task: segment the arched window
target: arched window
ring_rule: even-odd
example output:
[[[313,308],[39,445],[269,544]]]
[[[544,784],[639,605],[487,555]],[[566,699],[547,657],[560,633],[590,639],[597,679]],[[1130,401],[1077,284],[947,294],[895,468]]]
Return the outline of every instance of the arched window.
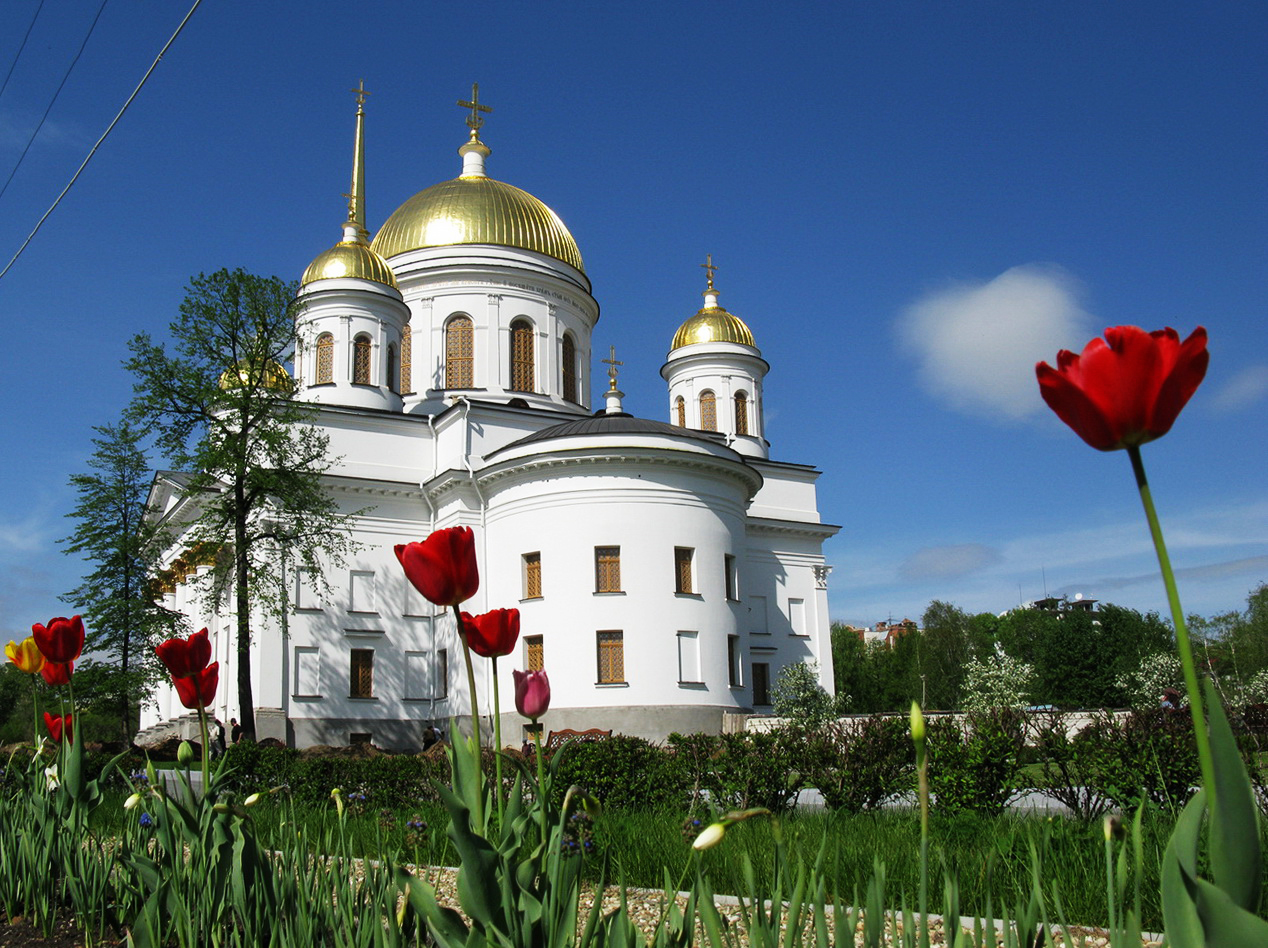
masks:
[[[330,333],[322,333],[316,341],[316,359],[315,384],[328,384],[334,381],[333,374],[334,336]]]
[[[389,343],[387,348],[386,369],[386,378],[389,390],[395,393],[399,392],[397,377],[397,366],[396,349],[395,345]]]
[[[747,395],[743,392],[737,392],[734,397],[735,431],[736,435],[749,435],[748,414],[748,404]]]
[[[353,375],[352,380],[353,384],[370,384],[371,370],[371,341],[369,336],[365,334],[360,334],[354,338],[353,349]]]
[[[533,327],[525,320],[517,320],[511,323],[511,341],[510,370],[511,387],[512,391],[530,392],[534,391],[535,370],[534,372]]]
[[[675,403],[676,417],[676,422],[679,427],[686,427],[686,409],[684,397],[678,396]]]
[[[577,383],[576,348],[573,338],[570,334],[564,333],[561,349],[562,375],[562,396],[567,402],[578,403]]]
[[[699,402],[700,414],[700,428],[707,431],[717,431],[716,405],[715,396],[712,391],[705,391],[700,396]]]
[[[403,331],[401,345],[400,374],[400,387],[399,391],[403,394],[412,394],[412,340],[411,327],[407,324]]]
[[[459,315],[450,320],[446,327],[445,340],[445,387],[450,389],[457,388],[473,388],[473,322],[468,316]]]

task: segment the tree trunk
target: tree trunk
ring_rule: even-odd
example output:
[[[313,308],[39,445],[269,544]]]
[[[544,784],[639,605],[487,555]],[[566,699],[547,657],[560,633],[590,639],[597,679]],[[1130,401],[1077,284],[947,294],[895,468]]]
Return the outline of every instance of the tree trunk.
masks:
[[[237,678],[240,722],[244,738],[256,741],[256,731],[250,663],[250,622],[251,618],[248,582],[249,578],[246,517],[241,513],[246,505],[243,498],[238,505],[239,514],[235,518],[235,596],[237,615]],[[236,488],[241,495],[241,485]]]

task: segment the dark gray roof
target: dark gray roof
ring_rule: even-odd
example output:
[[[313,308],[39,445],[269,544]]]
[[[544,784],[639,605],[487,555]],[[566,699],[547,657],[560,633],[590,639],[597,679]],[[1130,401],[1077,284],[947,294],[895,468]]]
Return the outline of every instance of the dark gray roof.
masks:
[[[605,414],[569,421],[546,428],[523,437],[493,452],[489,457],[513,448],[561,438],[619,434],[650,434],[715,444],[726,447],[725,437],[718,433],[685,428],[654,420],[638,418],[624,413],[609,415]]]

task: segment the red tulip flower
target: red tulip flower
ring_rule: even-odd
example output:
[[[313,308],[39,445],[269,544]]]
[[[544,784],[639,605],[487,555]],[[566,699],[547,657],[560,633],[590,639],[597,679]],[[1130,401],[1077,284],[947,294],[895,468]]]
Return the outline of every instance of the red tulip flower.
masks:
[[[53,741],[59,743],[64,739],[69,743],[72,739],[73,733],[72,714],[55,715],[45,712],[44,717],[47,729]]]
[[[544,670],[526,672],[515,670],[513,674],[515,689],[515,698],[516,708],[519,713],[535,722],[546,713],[549,708],[551,695],[548,677]]]
[[[467,527],[453,527],[434,532],[424,541],[395,546],[395,553],[411,583],[432,603],[442,606],[455,606],[472,597],[480,587],[475,551],[473,531]]]
[[[40,674],[48,685],[53,686],[65,685],[69,684],[73,670],[73,661],[65,663],[46,661],[40,669]]]
[[[213,704],[218,684],[219,663],[217,662],[192,675],[172,678],[181,704],[189,710],[201,710]]]
[[[520,632],[520,614],[518,609],[499,609],[474,617],[465,612],[461,613],[464,634],[472,651],[483,657],[494,658],[509,655],[514,648]]]
[[[51,619],[47,626],[37,623],[32,626],[33,637],[45,659],[52,662],[67,663],[76,660],[80,655],[84,646],[85,632],[81,617],[77,615],[70,619],[62,617]]]
[[[1175,330],[1169,328],[1149,333],[1132,325],[1107,328],[1104,339],[1092,339],[1079,355],[1063,350],[1058,353],[1056,369],[1042,362],[1035,366],[1042,397],[1058,416],[1091,446],[1106,451],[1138,446],[1164,435],[1203,379],[1209,359],[1206,330],[1199,326],[1182,344]]]
[[[165,641],[156,647],[156,653],[174,679],[179,679],[198,674],[206,668],[210,660],[212,651],[208,629],[204,628],[185,639],[176,637]]]

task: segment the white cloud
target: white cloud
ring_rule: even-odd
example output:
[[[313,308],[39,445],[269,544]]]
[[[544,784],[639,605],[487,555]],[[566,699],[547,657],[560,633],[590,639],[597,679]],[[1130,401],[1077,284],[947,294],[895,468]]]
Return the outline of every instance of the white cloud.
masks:
[[[964,544],[924,548],[916,552],[902,564],[899,571],[901,579],[906,582],[954,579],[976,573],[1000,561],[1001,557],[997,550],[981,544]]]
[[[1222,412],[1233,412],[1252,405],[1268,396],[1268,365],[1255,365],[1242,370],[1225,383],[1214,394],[1212,405],[1215,410]]]
[[[1092,334],[1090,317],[1077,305],[1077,282],[1059,267],[1030,264],[1011,268],[989,282],[956,286],[927,294],[902,312],[897,326],[902,344],[917,357],[922,384],[932,393],[948,400],[952,407],[970,413],[1017,421],[1043,409],[1034,374],[1036,361],[1054,362],[1059,348],[1079,349]]]

